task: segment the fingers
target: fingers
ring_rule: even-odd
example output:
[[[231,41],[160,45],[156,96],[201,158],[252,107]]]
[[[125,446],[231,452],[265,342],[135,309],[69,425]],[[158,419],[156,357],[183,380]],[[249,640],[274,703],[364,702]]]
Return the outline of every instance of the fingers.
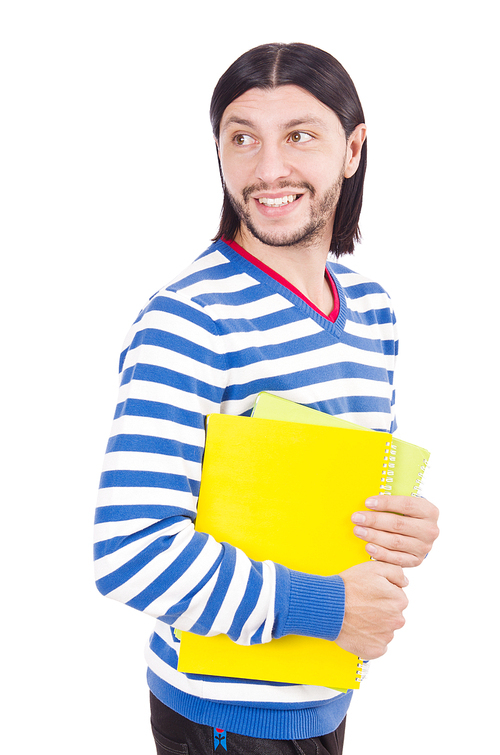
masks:
[[[426,556],[428,551],[420,540],[413,538],[403,537],[357,527],[353,530],[357,536],[367,542],[366,550],[374,559],[401,567],[414,567],[419,565]]]
[[[367,500],[366,505],[371,509],[354,513],[351,520],[357,525],[354,529],[356,536],[367,542],[367,551],[374,559],[404,567],[411,567],[419,565],[430,551],[439,531],[437,526],[438,510],[432,503],[423,498],[398,496],[381,496]]]
[[[427,499],[416,496],[375,496],[367,499],[365,503],[367,508],[379,511],[383,511],[392,512],[413,518],[437,521],[439,513],[437,508]]]
[[[346,596],[344,620],[341,631],[336,641],[341,647],[365,659],[377,658],[384,654],[396,631],[404,626],[405,621],[403,612],[409,604],[403,588],[409,583],[402,569],[394,565],[370,560],[354,566],[340,573],[345,583]]]
[[[392,584],[400,588],[408,586],[409,582],[401,567],[392,564],[379,562],[378,563],[370,562],[372,570]]]

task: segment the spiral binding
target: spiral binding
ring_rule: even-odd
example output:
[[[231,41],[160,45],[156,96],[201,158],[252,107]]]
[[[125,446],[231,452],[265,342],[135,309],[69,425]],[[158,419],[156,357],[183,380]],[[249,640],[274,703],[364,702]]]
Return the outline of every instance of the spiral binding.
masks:
[[[386,445],[380,489],[380,494],[391,495],[393,485],[396,463],[396,446],[391,441],[387,441]]]
[[[396,457],[397,447],[392,441],[387,441],[383,464],[383,468],[381,482],[379,490],[379,495],[392,495],[393,484],[396,465]],[[410,495],[418,498],[421,494],[421,487],[423,483],[423,478],[428,465],[428,460],[424,459],[417,474],[417,478]]]
[[[428,460],[424,459],[424,460],[417,475],[417,479],[414,486],[413,490],[411,494],[412,496],[419,497],[421,494],[421,487],[423,482],[423,478],[426,470],[428,466]]]
[[[358,658],[358,661],[356,671],[356,682],[361,683],[366,677],[369,671],[369,661],[363,660]]]

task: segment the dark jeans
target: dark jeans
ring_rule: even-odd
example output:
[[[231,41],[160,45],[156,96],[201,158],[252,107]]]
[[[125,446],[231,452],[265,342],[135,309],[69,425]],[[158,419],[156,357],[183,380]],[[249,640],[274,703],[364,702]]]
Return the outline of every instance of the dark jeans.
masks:
[[[261,739],[220,731],[209,726],[194,723],[165,706],[151,694],[151,725],[158,755],[231,755],[342,755],[345,726],[345,719],[335,731],[324,736],[298,740],[279,740]]]

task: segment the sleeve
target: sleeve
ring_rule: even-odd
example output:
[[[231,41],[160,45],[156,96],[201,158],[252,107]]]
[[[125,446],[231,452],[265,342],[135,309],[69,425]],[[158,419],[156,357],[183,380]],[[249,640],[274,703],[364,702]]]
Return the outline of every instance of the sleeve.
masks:
[[[203,453],[205,416],[210,412],[219,412],[227,380],[226,360],[216,328],[203,309],[166,291],[153,297],[132,328],[120,361],[120,382],[119,397],[104,462],[95,517],[95,571],[97,587],[102,594],[159,618],[172,626],[204,635],[226,634],[240,645],[267,642],[277,636],[293,633],[335,639],[341,629],[344,611],[344,584],[340,576],[322,577],[295,572],[269,561],[256,562],[229,544],[216,542],[210,535],[194,531]]]

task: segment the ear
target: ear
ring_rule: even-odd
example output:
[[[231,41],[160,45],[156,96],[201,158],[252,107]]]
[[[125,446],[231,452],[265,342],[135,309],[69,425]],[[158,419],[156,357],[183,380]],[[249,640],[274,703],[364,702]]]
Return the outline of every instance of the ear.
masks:
[[[360,162],[362,149],[367,133],[366,125],[362,123],[363,124],[358,124],[350,136],[347,142],[346,161],[345,166],[344,177],[349,178],[355,174]]]

